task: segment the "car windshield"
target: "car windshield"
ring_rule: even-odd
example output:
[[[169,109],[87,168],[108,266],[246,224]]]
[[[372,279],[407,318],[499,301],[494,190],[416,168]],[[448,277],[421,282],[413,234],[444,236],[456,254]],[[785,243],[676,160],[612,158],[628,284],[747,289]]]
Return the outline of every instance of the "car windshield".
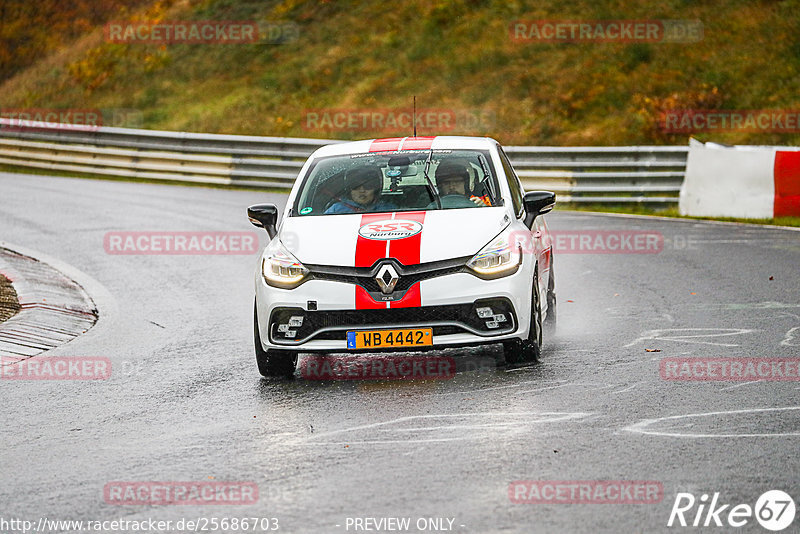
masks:
[[[491,207],[502,205],[497,179],[491,165],[488,151],[472,150],[421,150],[377,154],[371,153],[326,157],[315,161],[304,179],[292,210],[292,216],[309,216],[339,214]]]

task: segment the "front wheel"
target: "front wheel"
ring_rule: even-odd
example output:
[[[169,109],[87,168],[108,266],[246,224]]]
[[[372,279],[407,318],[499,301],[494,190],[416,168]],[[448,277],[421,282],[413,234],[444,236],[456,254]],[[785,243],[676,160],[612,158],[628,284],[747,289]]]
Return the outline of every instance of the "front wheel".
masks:
[[[292,351],[287,351],[271,349],[265,350],[262,345],[259,331],[257,311],[254,305],[254,342],[256,358],[258,369],[261,375],[265,377],[291,377],[294,373],[297,361],[297,353]]]
[[[529,332],[527,339],[515,339],[507,341],[503,343],[504,355],[506,362],[510,364],[535,361],[539,359],[542,343],[542,315],[539,295],[538,276],[538,265],[534,272],[534,280],[533,282]]]

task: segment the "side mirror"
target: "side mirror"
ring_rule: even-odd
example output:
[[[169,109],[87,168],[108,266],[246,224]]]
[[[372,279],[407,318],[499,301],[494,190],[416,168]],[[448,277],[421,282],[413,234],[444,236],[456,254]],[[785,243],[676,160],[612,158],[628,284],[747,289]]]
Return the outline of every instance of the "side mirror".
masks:
[[[526,212],[526,216],[525,223],[530,227],[537,216],[550,212],[554,208],[556,200],[555,193],[547,191],[531,191],[524,194],[524,204]]]
[[[276,227],[278,219],[278,209],[276,205],[272,204],[259,204],[248,207],[247,210],[248,217],[251,223],[255,226],[264,228],[272,239],[277,233]]]

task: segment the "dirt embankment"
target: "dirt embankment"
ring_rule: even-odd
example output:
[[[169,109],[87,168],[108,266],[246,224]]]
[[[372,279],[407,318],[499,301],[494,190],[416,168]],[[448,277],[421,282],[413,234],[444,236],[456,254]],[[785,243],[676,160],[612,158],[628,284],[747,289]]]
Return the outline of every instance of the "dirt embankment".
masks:
[[[2,275],[0,275],[0,323],[12,317],[21,310],[16,292],[8,279]]]

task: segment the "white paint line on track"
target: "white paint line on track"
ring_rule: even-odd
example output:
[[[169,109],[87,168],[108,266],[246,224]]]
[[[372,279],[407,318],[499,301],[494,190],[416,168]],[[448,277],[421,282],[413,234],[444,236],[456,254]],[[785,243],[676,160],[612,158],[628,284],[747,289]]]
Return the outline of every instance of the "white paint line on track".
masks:
[[[800,431],[794,432],[766,433],[722,434],[681,433],[671,432],[663,432],[655,430],[644,430],[649,426],[662,421],[666,421],[684,419],[748,413],[778,412],[785,411],[800,410],[800,406],[791,406],[793,407],[771,408],[759,408],[701,413],[670,416],[653,419],[647,419],[621,429],[623,431],[648,435],[664,437],[697,438],[715,438],[790,437],[800,436]]]
[[[538,383],[540,381],[534,380],[526,380],[528,381],[523,381],[516,384],[512,384],[501,386],[497,386],[479,389],[475,390],[451,392],[439,393],[438,396],[457,395],[463,395],[467,393],[476,393],[501,390],[521,387],[521,385]]]
[[[787,309],[800,308],[800,304],[794,303],[785,303],[773,301],[763,301],[765,302],[749,303],[725,303],[703,304],[692,306],[692,309],[713,309],[722,311],[729,310],[737,311],[746,310],[758,310],[781,309]]]
[[[402,417],[380,422],[339,429],[310,436],[308,442],[318,444],[381,444],[442,442],[472,439],[482,439],[483,434],[475,431],[506,429],[521,432],[526,430],[528,426],[551,423],[556,423],[586,418],[593,414],[582,412],[476,412],[472,413],[442,414],[431,414]],[[338,441],[317,441],[326,438],[360,431],[395,432],[434,432],[434,436],[414,439],[370,439],[369,434],[362,440],[357,439]],[[427,427],[408,427],[392,428],[392,426],[408,422],[416,422],[437,419],[453,420],[457,418],[491,418],[492,422],[488,424],[477,422],[473,424],[435,425]],[[458,435],[445,437],[441,434],[455,430]],[[496,421],[505,417],[506,421]]]
[[[529,366],[528,366],[512,369],[508,369],[504,371],[507,373],[520,372],[529,370],[533,368],[533,365]]]
[[[736,347],[740,345],[736,344],[718,343],[707,341],[697,341],[696,338],[719,337],[746,334],[754,332],[754,330],[748,329],[726,328],[675,328],[671,329],[660,329],[648,330],[641,333],[639,338],[623,347],[628,348],[637,344],[643,341],[668,341],[729,347]],[[712,332],[710,333],[701,333],[690,335],[678,335],[670,334],[670,332],[678,333],[683,332]]]
[[[498,423],[478,425],[445,425],[422,427],[415,427],[395,429],[393,428],[379,429],[378,432],[411,432],[434,431],[459,429],[472,430],[487,429],[510,428],[519,426],[519,422],[509,422],[505,423]]]
[[[780,345],[785,346],[800,346],[800,327],[793,327],[786,333],[784,339],[780,343]],[[793,340],[797,340],[797,342],[792,342]]]
[[[362,445],[385,444],[391,444],[395,445],[400,444],[407,444],[411,443],[415,444],[444,442],[461,441],[467,438],[454,437],[456,438],[439,438],[417,439],[389,440],[369,440],[357,441],[358,440],[349,441],[351,440],[335,442],[337,441],[327,442],[312,442],[316,445],[331,445],[335,446],[346,445]]]
[[[574,386],[579,387],[581,386],[590,388],[596,390],[606,389],[610,388],[617,387],[616,385],[600,385],[588,383],[580,383],[577,382],[573,383],[568,383],[560,385],[537,388],[529,390],[522,390],[517,393],[531,393],[564,387]]]
[[[525,393],[532,393],[550,390],[575,385],[571,383],[567,383],[563,384],[551,386],[543,386],[543,387],[526,390],[516,392],[522,394]]]

